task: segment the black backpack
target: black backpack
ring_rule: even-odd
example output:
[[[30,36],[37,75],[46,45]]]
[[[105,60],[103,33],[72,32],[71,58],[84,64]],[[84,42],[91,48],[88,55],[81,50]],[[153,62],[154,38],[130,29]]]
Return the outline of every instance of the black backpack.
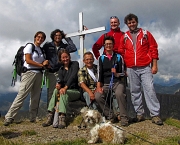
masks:
[[[21,46],[18,50],[15,56],[14,61],[12,65],[14,65],[13,75],[12,78],[12,82],[11,86],[14,86],[16,81],[17,81],[17,75],[21,76],[21,72],[22,73],[27,71],[27,69],[28,68],[24,67],[24,62],[25,62],[23,58],[24,57],[24,53],[23,51],[25,47],[29,44],[33,45],[32,46],[32,54],[34,51],[39,55],[38,51],[36,50],[35,49],[35,45],[32,43],[28,43],[24,46]],[[42,53],[44,54],[42,50],[41,48]]]

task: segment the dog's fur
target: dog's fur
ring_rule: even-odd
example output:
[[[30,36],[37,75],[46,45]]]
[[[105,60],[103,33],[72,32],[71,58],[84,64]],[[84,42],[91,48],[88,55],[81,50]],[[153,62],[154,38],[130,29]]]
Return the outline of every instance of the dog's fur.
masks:
[[[91,139],[87,142],[90,143],[98,143],[96,142],[100,141],[104,143],[110,143],[117,144],[124,143],[125,139],[124,132],[119,126],[118,128],[113,125],[109,122],[106,122],[105,120],[97,110],[93,110],[89,109],[86,107],[85,107],[81,109],[81,113],[83,117],[85,123],[87,127],[91,127],[90,133],[91,135]]]

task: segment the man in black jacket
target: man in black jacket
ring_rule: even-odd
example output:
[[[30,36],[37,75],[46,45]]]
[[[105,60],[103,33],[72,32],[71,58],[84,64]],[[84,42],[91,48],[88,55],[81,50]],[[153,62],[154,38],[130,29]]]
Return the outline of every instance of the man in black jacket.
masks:
[[[52,40],[52,42],[46,42],[43,47],[44,51],[45,51],[46,59],[49,60],[50,68],[48,73],[47,76],[49,80],[48,82],[49,82],[48,86],[49,90],[48,93],[47,104],[49,104],[49,100],[50,100],[53,93],[54,87],[55,89],[56,81],[56,71],[55,66],[57,65],[58,61],[58,54],[59,50],[64,49],[68,50],[69,54],[70,53],[77,51],[77,49],[75,45],[71,39],[72,38],[65,38],[65,36],[64,32],[58,29],[54,29],[56,30],[52,31],[50,36]],[[68,43],[65,43],[61,40],[63,39]]]

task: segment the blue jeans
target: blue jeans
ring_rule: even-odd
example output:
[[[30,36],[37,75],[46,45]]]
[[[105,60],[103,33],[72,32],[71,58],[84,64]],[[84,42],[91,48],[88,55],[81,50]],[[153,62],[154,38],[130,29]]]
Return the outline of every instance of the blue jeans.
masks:
[[[88,107],[92,107],[93,109],[97,109],[97,107],[94,102],[93,102],[91,106],[89,106],[91,102],[90,99],[89,94],[86,92],[84,92],[83,95],[84,98]]]

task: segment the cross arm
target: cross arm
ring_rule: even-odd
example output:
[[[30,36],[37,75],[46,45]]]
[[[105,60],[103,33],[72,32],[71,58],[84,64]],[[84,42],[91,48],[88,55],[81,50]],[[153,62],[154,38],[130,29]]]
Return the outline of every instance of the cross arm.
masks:
[[[71,33],[66,35],[66,37],[70,37],[79,36],[91,33],[93,33],[105,30],[105,27],[99,27],[97,28],[85,30],[81,32],[77,32]]]

